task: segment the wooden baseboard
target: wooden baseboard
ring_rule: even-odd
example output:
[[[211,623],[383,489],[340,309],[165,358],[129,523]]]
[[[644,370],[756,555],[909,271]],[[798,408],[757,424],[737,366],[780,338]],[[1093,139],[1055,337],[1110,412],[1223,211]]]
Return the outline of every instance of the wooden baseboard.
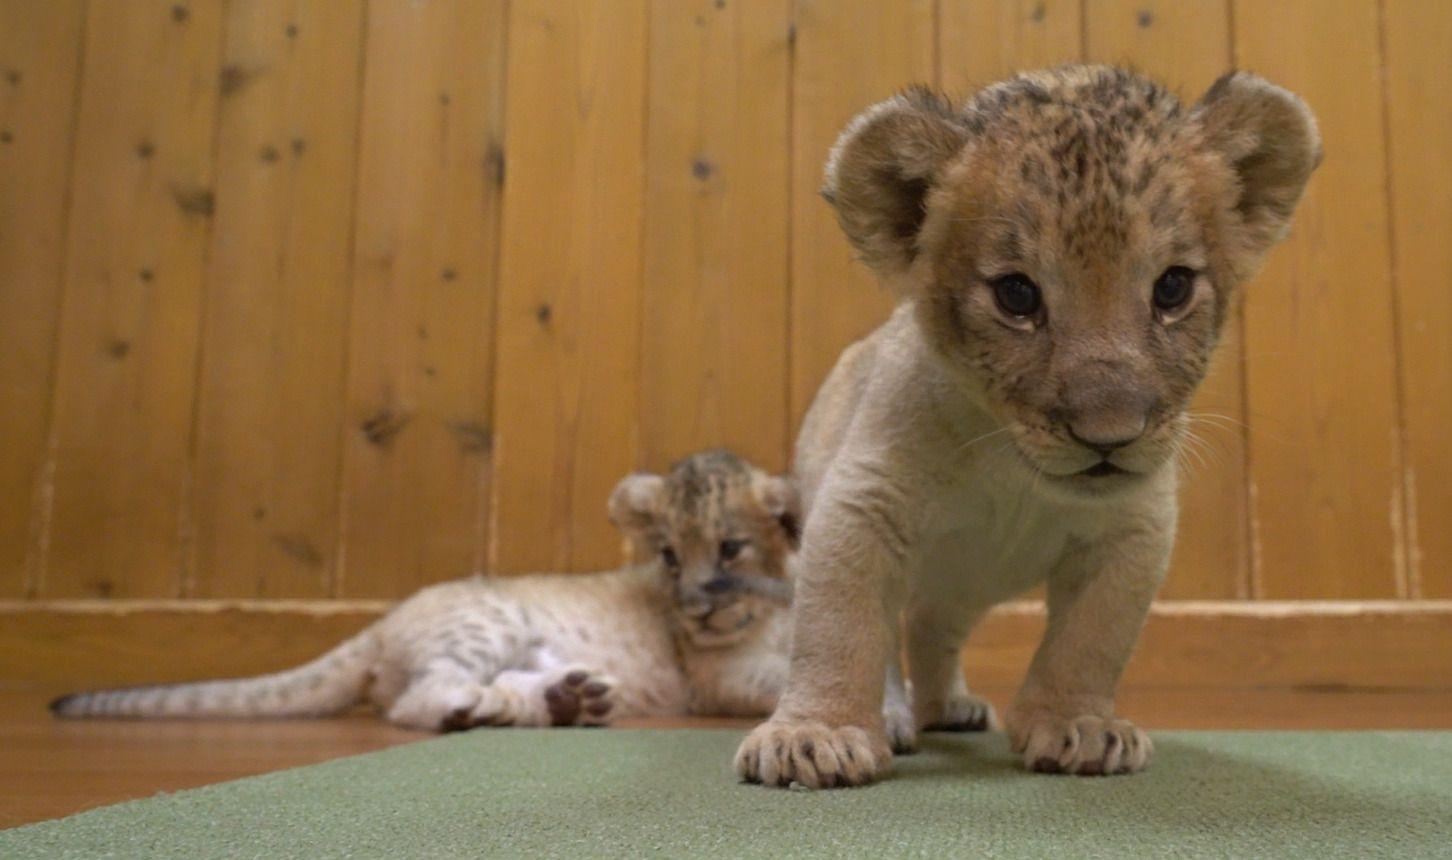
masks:
[[[379,601],[0,601],[0,685],[59,687],[123,684],[245,675],[275,670],[308,660],[374,621],[389,605]],[[1138,687],[1283,687],[1309,689],[1452,690],[1452,601],[1389,602],[1183,602],[1159,603],[1152,614],[1124,681]],[[963,659],[971,683],[995,687],[1013,686],[1020,681],[1045,624],[1042,605],[1025,601],[998,608],[973,635]]]
[[[1158,603],[1148,620],[1123,683],[1145,687],[1282,687],[1306,689],[1452,690],[1452,601],[1400,602],[1242,602],[1188,601]],[[1018,603],[999,608],[975,631],[963,656],[970,684],[1016,685],[1022,678],[1045,626],[1042,605]]]

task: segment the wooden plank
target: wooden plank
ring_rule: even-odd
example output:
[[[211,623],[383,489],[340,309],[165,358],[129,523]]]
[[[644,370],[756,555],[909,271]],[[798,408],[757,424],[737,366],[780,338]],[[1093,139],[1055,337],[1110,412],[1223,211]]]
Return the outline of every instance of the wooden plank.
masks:
[[[122,4],[98,1],[89,6],[67,246],[66,280],[51,445],[54,486],[48,533],[49,553],[40,591],[47,596],[108,595],[123,597],[172,595],[179,589],[187,478],[207,240],[213,208],[213,139],[218,96],[222,14],[218,0],[179,3],[162,0]]]
[[[1400,317],[1400,359],[1407,451],[1409,573],[1414,595],[1452,598],[1452,446],[1447,443],[1447,428],[1452,425],[1452,244],[1445,238],[1452,233],[1452,115],[1442,94],[1452,78],[1452,4],[1396,0],[1385,0],[1386,75],[1394,258]]]
[[[481,566],[487,521],[485,487],[490,467],[492,353],[502,158],[505,2],[461,0],[423,4],[376,1],[369,5],[357,207],[342,515],[344,520],[339,593],[356,596],[402,596],[429,582],[456,577]]]
[[[69,169],[77,102],[77,78],[84,16],[82,0],[37,4],[23,0],[0,1],[0,306],[6,309],[0,316],[0,437],[6,441],[0,452],[0,596],[19,596],[27,591],[27,557],[38,562],[32,528],[40,497],[60,301]]]
[[[1161,593],[1162,597],[1211,599],[1248,596],[1250,588],[1246,459],[1241,320],[1237,311],[1227,322],[1221,345],[1205,382],[1190,408],[1195,417],[1191,429],[1197,438],[1181,476],[1181,521],[1170,576]],[[1129,66],[1176,90],[1187,105],[1194,103],[1231,64],[1228,0],[1092,0],[1086,14],[1086,60]]]
[[[1081,0],[942,0],[939,16],[939,44],[942,86],[949,92],[965,98],[982,87],[1020,72],[1083,61],[1083,10]]]
[[[1357,602],[1327,602],[1173,601],[1155,605],[1124,678],[1125,686],[1160,687],[1214,686],[1223,688],[1285,686],[1311,689],[1343,688],[1373,690],[1452,689],[1452,663],[1445,658],[1452,646],[1452,603],[1395,601]],[[1026,670],[1044,628],[1042,606],[1026,602],[1001,607],[971,636],[963,658],[969,682],[991,686],[1017,684]]]
[[[613,564],[621,557],[621,543],[603,512],[610,489],[634,464],[637,445],[639,320],[641,298],[647,24],[644,2],[605,4],[527,0],[511,6],[508,85],[509,120],[506,150],[511,156],[505,198],[496,385],[498,414],[491,556],[493,569],[510,572],[534,569],[580,570]]]
[[[79,686],[139,684],[251,675],[301,663],[321,654],[376,620],[387,607],[386,603],[351,601],[102,601],[70,600],[54,602],[0,602],[0,664],[6,667],[3,680],[11,685],[39,682]]]
[[[825,157],[840,131],[856,114],[908,84],[934,81],[934,4],[920,0],[904,3],[878,2],[839,4],[816,0],[799,0],[795,8],[796,44],[793,98],[792,167],[791,408],[793,435],[821,383],[845,347],[870,332],[885,319],[895,303],[865,266],[858,263],[829,206],[819,197]]]
[[[784,469],[787,455],[787,346],[790,118],[789,9],[787,0],[745,0],[724,4],[709,0],[661,0],[651,4],[640,400],[641,465],[658,471],[695,449],[723,445],[769,469]]]
[[[319,597],[328,594],[335,563],[340,436],[343,406],[351,234],[363,6],[359,3],[266,0],[229,6],[226,35],[217,174],[219,208],[211,247],[198,418],[195,477],[196,523],[187,593],[215,597]]]
[[[5,737],[5,755],[0,757],[0,829],[68,815],[99,806],[330,760],[429,738],[429,734],[397,728],[363,710],[351,716],[320,720],[291,720],[245,723],[237,721],[81,721],[58,723],[45,706],[59,689],[37,693],[0,691],[0,736]]]
[[[1245,331],[1254,555],[1260,596],[1274,598],[1357,598],[1398,596],[1402,577],[1401,530],[1404,526],[1395,369],[1377,9],[1374,0],[1291,0],[1275,3],[1236,3],[1234,19],[1238,63],[1303,96],[1318,115],[1326,156],[1299,208],[1289,241],[1272,253],[1265,269],[1245,290]]]
[[[1124,682],[1135,687],[1183,688],[1211,686],[1232,689],[1275,687],[1375,690],[1452,690],[1452,601],[1309,602],[1175,601],[1156,604]],[[255,674],[293,665],[320,654],[378,617],[390,604],[379,601],[0,601],[0,680],[9,686],[122,684]],[[1021,680],[1044,627],[1043,604],[1025,601],[999,607],[972,635],[963,656],[969,682],[984,687],[1015,687]]]
[[[1229,26],[1229,0],[1088,0],[1085,19],[1085,59],[1089,62],[1126,66],[1151,77],[1174,90],[1187,105],[1193,104],[1232,65]]]

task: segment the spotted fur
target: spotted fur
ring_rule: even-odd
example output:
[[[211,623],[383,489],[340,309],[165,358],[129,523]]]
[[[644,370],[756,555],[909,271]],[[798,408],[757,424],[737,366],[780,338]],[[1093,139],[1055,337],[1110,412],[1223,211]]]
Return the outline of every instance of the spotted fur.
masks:
[[[609,502],[612,519],[650,555],[644,564],[598,574],[476,578],[426,587],[353,639],[303,667],[257,678],[79,693],[56,700],[51,709],[62,717],[301,717],[333,714],[370,700],[395,724],[426,730],[446,730],[485,725],[598,725],[626,716],[687,713],[756,714],[768,712],[784,682],[788,630],[788,589],[788,559],[796,534],[782,524],[793,516],[795,497],[787,480],[770,476],[726,451],[711,451],[686,458],[666,475],[633,475],[622,481]],[[718,558],[722,540],[742,543],[729,563]],[[681,564],[667,564],[660,551],[668,545]]]

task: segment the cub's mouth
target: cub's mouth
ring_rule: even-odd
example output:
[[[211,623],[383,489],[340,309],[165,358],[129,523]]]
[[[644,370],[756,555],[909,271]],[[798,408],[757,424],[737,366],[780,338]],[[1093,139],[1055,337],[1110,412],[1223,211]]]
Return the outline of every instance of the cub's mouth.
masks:
[[[1096,464],[1072,473],[1053,475],[1053,483],[1073,495],[1094,498],[1112,495],[1136,486],[1146,477],[1145,473],[1124,468],[1107,460],[1102,460]]]
[[[1092,478],[1098,478],[1119,475],[1128,475],[1132,473],[1106,460],[1104,460],[1094,465],[1075,474],[1081,476]]]

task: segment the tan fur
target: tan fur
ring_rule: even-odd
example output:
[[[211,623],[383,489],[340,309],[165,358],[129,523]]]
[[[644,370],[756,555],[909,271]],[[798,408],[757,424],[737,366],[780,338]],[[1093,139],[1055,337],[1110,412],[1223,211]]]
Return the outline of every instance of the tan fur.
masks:
[[[425,588],[355,638],[304,667],[260,678],[82,693],[57,700],[52,709],[67,717],[258,717],[313,716],[334,713],[368,700],[380,707],[391,722],[427,731],[483,725],[597,725],[625,716],[696,713],[737,715],[769,713],[784,683],[789,633],[787,563],[796,538],[796,497],[786,479],[771,477],[724,451],[687,457],[666,476],[632,475],[621,482],[610,502],[612,519],[651,554],[649,563],[599,574],[474,578]],[[720,558],[721,541],[742,541],[738,556],[727,562]],[[667,546],[682,562],[677,568],[665,563],[660,555]]]
[[[970,694],[959,671],[959,650],[973,624],[992,606],[1046,580],[1050,625],[1006,722],[1015,748],[1030,768],[1082,774],[1133,772],[1149,763],[1150,738],[1114,713],[1114,690],[1168,563],[1176,519],[1174,456],[1189,399],[1202,376],[1237,286],[1282,235],[1320,153],[1314,120],[1300,99],[1249,74],[1224,77],[1191,111],[1143,77],[1104,67],[1067,67],[1024,75],[982,91],[960,110],[927,90],[913,90],[870,109],[847,127],[829,157],[825,190],[848,237],[902,302],[886,324],[846,351],[817,396],[798,439],[795,472],[806,513],[799,567],[789,682],[774,716],[744,741],[735,761],[742,778],[774,785],[830,786],[868,782],[885,768],[903,732],[881,719],[880,702],[910,701],[915,727],[980,728],[988,721],[986,703]],[[1010,273],[1032,279],[1043,299],[1038,311],[1014,316],[994,293]],[[1192,272],[1190,299],[1172,308],[1154,305],[1154,284],[1173,266]],[[898,680],[894,656],[904,637],[913,689]]]

